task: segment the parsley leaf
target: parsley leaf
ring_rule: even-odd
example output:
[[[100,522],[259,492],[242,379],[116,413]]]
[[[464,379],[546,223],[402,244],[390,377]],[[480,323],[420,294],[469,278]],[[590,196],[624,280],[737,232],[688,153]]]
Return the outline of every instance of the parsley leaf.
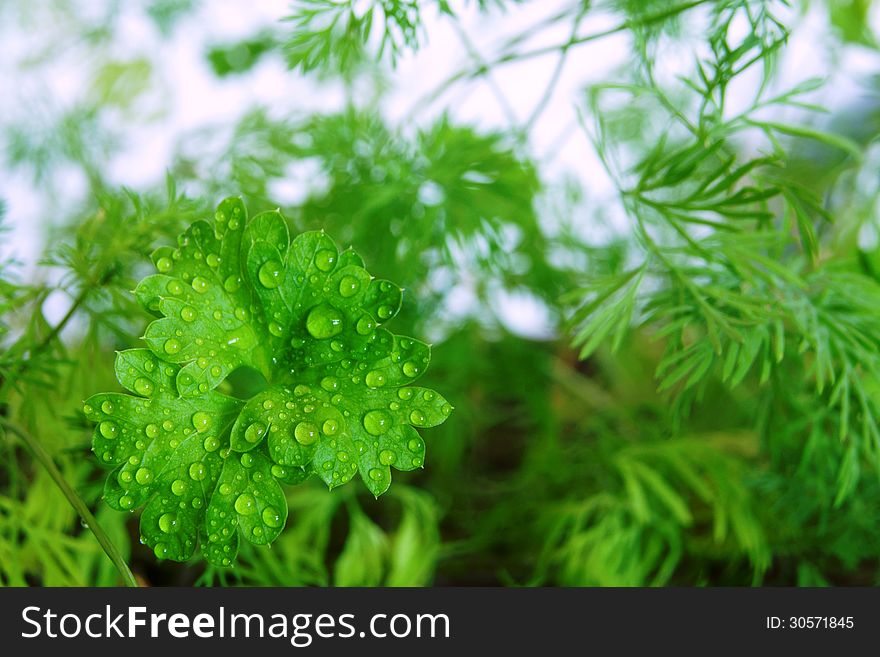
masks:
[[[425,446],[416,428],[442,424],[453,408],[435,391],[410,385],[424,372],[430,360],[430,347],[421,341],[392,334],[383,327],[400,309],[402,290],[389,281],[372,278],[353,250],[340,251],[324,232],[307,232],[290,241],[286,222],[278,212],[261,213],[248,221],[242,200],[230,197],[219,205],[213,223],[197,221],[179,239],[178,248],[161,247],[152,256],[159,273],[143,279],[135,291],[140,303],[159,316],[145,331],[148,348],[119,352],[115,369],[120,383],[135,395],[101,393],[85,401],[85,416],[97,424],[92,446],[101,463],[116,467],[107,480],[104,496],[111,507],[127,511],[146,504],[141,520],[142,539],[162,558],[187,560],[200,542],[207,561],[228,567],[237,554],[239,535],[256,544],[271,544],[286,523],[287,507],[281,484],[297,484],[314,473],[331,488],[348,482],[357,472],[373,495],[383,494],[391,483],[391,468],[411,470],[424,465]],[[238,400],[215,391],[229,374],[241,366],[256,368],[270,385],[248,401]]]

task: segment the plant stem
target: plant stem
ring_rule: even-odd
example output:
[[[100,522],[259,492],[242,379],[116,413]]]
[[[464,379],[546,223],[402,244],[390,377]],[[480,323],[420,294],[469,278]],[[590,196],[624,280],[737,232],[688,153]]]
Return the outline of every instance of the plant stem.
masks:
[[[691,1],[636,18],[626,20],[608,29],[582,36],[574,36],[565,42],[521,52],[509,51],[492,60],[485,60],[473,70],[462,70],[449,77],[431,92],[416,102],[406,115],[410,119],[422,109],[430,105],[446,92],[453,84],[465,79],[473,79],[486,75],[495,67],[513,62],[518,62],[559,52],[565,52],[576,46],[634,29],[647,27],[664,21],[702,5],[706,4],[712,0],[689,0]],[[515,39],[508,44],[508,49],[513,44],[518,44],[520,40]],[[555,22],[564,16],[560,15],[552,18],[550,22]]]
[[[0,421],[6,429],[20,438],[47,471],[86,525],[96,538],[104,551],[118,570],[126,586],[137,588],[138,584],[121,553],[109,538],[84,501],[63,476],[51,456],[44,448],[40,442],[24,430],[7,421]]]
[[[40,353],[51,344],[51,343],[60,333],[69,322],[75,313],[85,301],[91,291],[90,286],[85,286],[73,302],[65,315],[59,322],[31,352],[30,357],[31,358]]]

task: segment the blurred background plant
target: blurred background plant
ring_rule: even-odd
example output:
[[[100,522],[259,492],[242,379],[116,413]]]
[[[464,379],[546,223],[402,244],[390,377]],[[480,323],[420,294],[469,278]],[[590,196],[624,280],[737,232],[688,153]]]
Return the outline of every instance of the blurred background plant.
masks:
[[[880,111],[876,30],[880,11],[870,0],[508,1],[311,0],[243,3],[188,0],[0,2],[3,174],[0,190],[0,583],[7,585],[115,585],[121,576],[17,431],[44,445],[142,583],[153,585],[877,585],[880,557],[880,231],[877,219]],[[150,268],[148,255],[229,194],[241,194],[253,212],[280,206],[296,231],[320,228],[362,253],[371,270],[410,289],[394,330],[432,339],[435,359],[424,384],[441,390],[457,409],[450,421],[429,433],[426,469],[403,474],[378,502],[353,485],[329,493],[315,481],[288,489],[289,525],[271,549],[246,545],[232,571],[158,560],[138,542],[136,519],[100,503],[103,474],[92,455],[81,399],[115,387],[112,351],[136,346],[148,319],[129,291]]]

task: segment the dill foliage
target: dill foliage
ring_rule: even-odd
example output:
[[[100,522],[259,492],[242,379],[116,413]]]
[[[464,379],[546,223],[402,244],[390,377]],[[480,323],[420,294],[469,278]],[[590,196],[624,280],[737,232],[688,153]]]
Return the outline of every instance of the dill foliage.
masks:
[[[230,87],[249,85],[272,68],[341,100],[306,112],[295,98],[276,99],[186,130],[173,145],[162,180],[123,187],[113,162],[131,149],[138,125],[162,128],[169,87],[157,54],[197,20],[211,25],[197,2],[100,3],[86,15],[64,1],[31,13],[6,6],[1,30],[34,35],[16,69],[43,98],[49,68],[61,60],[83,61],[84,91],[59,105],[26,99],[1,123],[7,178],[35,192],[42,216],[34,249],[19,241],[21,208],[12,192],[0,207],[0,583],[6,585],[169,585],[777,585],[877,584],[880,560],[880,244],[876,90],[858,102],[837,102],[838,64],[853,47],[875,58],[878,45],[865,4],[784,0],[571,0],[545,4],[508,1],[298,0],[282,19],[231,42],[206,37],[204,69]],[[452,72],[423,97],[387,112],[397,73],[429,54],[435,28],[458,40]],[[786,63],[810,24],[821,24],[831,63],[821,77],[797,76]],[[497,105],[500,122],[463,122],[457,106],[478,90]],[[118,38],[132,17],[150,28],[152,48],[119,57]],[[521,11],[540,18],[489,43],[478,27]],[[296,294],[313,293],[342,312],[345,334],[336,335],[336,315],[310,318]],[[252,224],[233,249],[217,219],[247,209]],[[621,64],[602,70],[591,47],[612,42],[626,52]],[[277,413],[290,402],[293,415],[321,405],[320,420],[300,430]],[[571,126],[548,126],[559,103],[576,108]],[[382,406],[395,430],[376,434],[389,420],[365,426],[363,415]],[[552,61],[524,91],[516,70]],[[360,287],[350,304],[339,290],[346,275]],[[578,149],[575,167],[554,159],[565,147]],[[580,78],[575,95],[559,100],[570,77]],[[394,330],[406,339],[375,326],[394,316]],[[519,323],[511,307],[541,321]]]

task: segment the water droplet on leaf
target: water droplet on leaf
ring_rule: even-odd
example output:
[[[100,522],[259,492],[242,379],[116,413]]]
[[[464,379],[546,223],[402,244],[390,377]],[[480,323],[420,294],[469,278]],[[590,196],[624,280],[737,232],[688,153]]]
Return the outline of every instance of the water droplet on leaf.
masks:
[[[236,498],[234,505],[236,512],[242,515],[249,515],[255,512],[255,501],[253,497],[247,493],[243,493]]]
[[[359,291],[360,285],[358,279],[353,276],[347,275],[342,277],[339,284],[339,292],[342,297],[347,298],[355,295]]]
[[[282,265],[279,261],[273,259],[265,262],[260,268],[258,272],[258,278],[261,284],[266,288],[273,289],[279,286],[281,281]]]
[[[192,422],[195,429],[200,433],[207,431],[211,427],[212,419],[210,415],[202,410],[197,412],[192,415]]]
[[[153,474],[148,468],[142,467],[137,470],[135,474],[135,478],[137,482],[142,485],[145,485],[151,482],[153,478]]]
[[[262,438],[266,431],[266,425],[259,422],[254,422],[248,426],[245,432],[245,440],[251,443],[256,443]]]
[[[158,522],[160,530],[166,533],[170,533],[176,530],[177,523],[177,519],[176,515],[170,513],[166,513],[161,515]]]
[[[369,434],[376,436],[381,435],[387,432],[390,427],[391,421],[389,416],[386,412],[379,410],[373,410],[368,412],[364,415],[363,422],[364,427]]]
[[[320,304],[311,310],[306,320],[306,327],[310,335],[317,339],[326,339],[339,334],[343,329],[343,316],[341,312],[335,308],[327,304]]]
[[[206,475],[206,469],[203,463],[199,462],[191,463],[189,470],[189,474],[190,478],[196,481],[201,481],[205,479]]]
[[[300,444],[307,445],[313,444],[317,440],[318,434],[318,430],[317,426],[310,422],[301,422],[295,427],[294,434],[295,438]]]
[[[269,527],[276,528],[280,527],[282,523],[281,517],[278,511],[274,507],[268,506],[263,509],[261,516],[263,523]]]
[[[333,269],[336,259],[336,254],[330,250],[321,250],[316,253],[315,260],[315,264],[318,269],[323,272],[328,272]]]

